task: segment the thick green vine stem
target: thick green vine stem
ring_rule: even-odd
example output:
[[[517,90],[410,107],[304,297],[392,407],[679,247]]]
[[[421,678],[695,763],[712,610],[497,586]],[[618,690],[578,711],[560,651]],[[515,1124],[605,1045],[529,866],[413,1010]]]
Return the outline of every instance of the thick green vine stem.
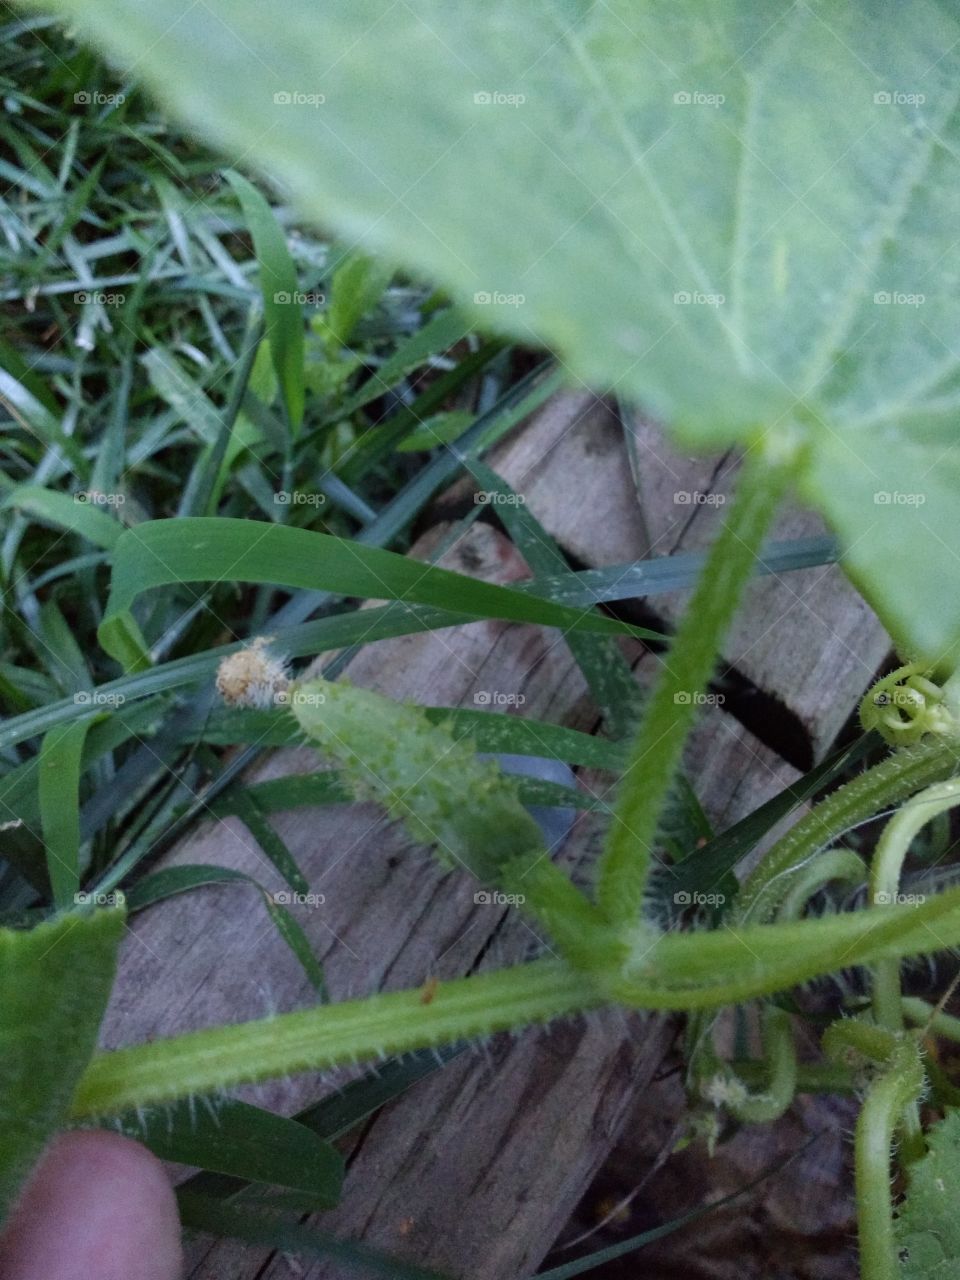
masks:
[[[951,777],[960,770],[960,744],[944,739],[938,739],[902,749],[835,790],[801,819],[773,845],[742,886],[736,909],[737,920],[761,921],[772,918],[793,882],[811,857],[827,847],[849,829],[906,799],[925,786]]]
[[[899,1264],[895,1240],[890,1187],[890,1159],[894,1132],[905,1110],[915,1105],[923,1090],[925,1081],[919,1046],[915,1036],[901,1038],[890,1055],[888,1064],[868,1090],[857,1122],[855,1134],[855,1176],[862,1280],[898,1280]]]
[[[667,934],[638,944],[635,973],[629,977],[615,952],[608,970],[586,973],[557,960],[545,960],[426,987],[309,1009],[243,1024],[213,1028],[102,1054],[93,1060],[81,1082],[74,1104],[74,1116],[102,1115],[309,1070],[315,1071],[487,1034],[588,1010],[615,1001],[632,1008],[687,1010],[708,1009],[768,995],[847,965],[874,964],[884,956],[917,954],[929,950],[931,929],[945,946],[960,944],[960,889],[954,889],[917,908],[891,908],[890,913],[863,911],[812,920],[693,934]],[[890,1043],[894,1033],[874,1027]]]
[[[903,864],[912,841],[922,828],[940,814],[960,805],[960,781],[952,780],[931,786],[912,798],[886,825],[872,860],[869,887],[871,905],[876,909],[884,909],[898,904],[908,896],[900,893],[900,881]],[[876,1020],[893,1030],[903,1029],[899,960],[886,958],[875,965],[873,983],[873,1007]]]
[[[92,1059],[74,1098],[70,1117],[76,1120],[114,1114],[120,1111],[309,1070],[314,1071],[543,1022],[559,1016],[597,1007],[603,1000],[587,976],[558,961],[549,959],[439,984],[294,1012],[246,1023],[222,1026],[101,1054]]]
[[[741,594],[755,564],[759,547],[789,478],[790,468],[785,462],[773,463],[759,455],[748,458],[741,474],[736,498],[722,531],[714,543],[643,714],[623,779],[598,877],[598,903],[605,914],[614,924],[631,925],[640,918],[654,844],[663,807],[704,689],[712,673],[718,648],[731,622]]]

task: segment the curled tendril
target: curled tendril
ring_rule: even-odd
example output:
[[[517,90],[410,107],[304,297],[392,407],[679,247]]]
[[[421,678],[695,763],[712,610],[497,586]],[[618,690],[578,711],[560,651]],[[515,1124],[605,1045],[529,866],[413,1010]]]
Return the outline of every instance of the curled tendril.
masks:
[[[860,718],[864,729],[877,731],[889,744],[896,746],[914,745],[927,735],[960,739],[960,721],[949,705],[943,689],[930,678],[930,670],[914,662],[895,670],[873,685],[860,703]]]

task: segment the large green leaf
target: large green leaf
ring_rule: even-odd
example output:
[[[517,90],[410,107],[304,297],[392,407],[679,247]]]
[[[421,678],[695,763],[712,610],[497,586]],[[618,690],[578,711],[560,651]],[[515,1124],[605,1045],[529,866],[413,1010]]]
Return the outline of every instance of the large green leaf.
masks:
[[[960,1223],[956,1211],[956,1195],[960,1172],[960,1113],[951,1109],[942,1121],[933,1128],[929,1137],[929,1150],[925,1157],[911,1166],[908,1192],[896,1219],[897,1240],[900,1250],[900,1273],[904,1280],[937,1280],[955,1275],[960,1267]]]
[[[116,951],[123,928],[124,912],[110,909],[85,918],[72,914],[29,931],[0,930],[0,1223],[6,1215],[22,1183],[50,1137],[62,1123],[78,1081],[95,1048],[98,1029],[113,981]]]
[[[159,96],[221,144],[285,180],[306,212],[392,259],[435,276],[484,324],[553,345],[580,379],[635,396],[689,439],[706,445],[768,437],[773,449],[808,445],[798,456],[798,485],[843,536],[847,567],[881,611],[901,644],[936,659],[960,643],[960,451],[953,422],[960,400],[958,266],[953,249],[960,212],[957,170],[960,34],[953,2],[854,0],[850,3],[732,0],[710,6],[664,0],[543,0],[452,5],[443,0],[289,0],[277,22],[254,0],[46,0],[149,82]]]

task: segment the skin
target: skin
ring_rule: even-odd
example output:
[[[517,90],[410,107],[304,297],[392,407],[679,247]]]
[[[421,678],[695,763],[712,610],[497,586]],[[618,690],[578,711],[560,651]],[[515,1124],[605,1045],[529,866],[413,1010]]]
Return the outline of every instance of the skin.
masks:
[[[28,1184],[5,1232],[0,1237],[0,1275],[5,1280],[178,1280],[182,1274],[182,1257],[175,1197],[160,1161],[139,1143],[104,1130],[63,1133],[49,1147]]]

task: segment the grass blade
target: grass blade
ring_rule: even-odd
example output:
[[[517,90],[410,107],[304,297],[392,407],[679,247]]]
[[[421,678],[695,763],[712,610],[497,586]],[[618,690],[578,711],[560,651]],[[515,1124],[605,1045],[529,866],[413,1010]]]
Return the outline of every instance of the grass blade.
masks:
[[[298,290],[297,273],[282,231],[268,203],[257,189],[236,171],[227,169],[226,176],[239,200],[252,238],[259,267],[266,331],[275,371],[294,437],[302,424],[305,405],[304,358],[305,349],[303,307],[297,300]]]
[[[39,801],[48,872],[55,906],[62,910],[73,906],[80,882],[79,850],[80,842],[79,786],[84,745],[91,722],[89,718],[53,728],[44,737],[39,759]]]

